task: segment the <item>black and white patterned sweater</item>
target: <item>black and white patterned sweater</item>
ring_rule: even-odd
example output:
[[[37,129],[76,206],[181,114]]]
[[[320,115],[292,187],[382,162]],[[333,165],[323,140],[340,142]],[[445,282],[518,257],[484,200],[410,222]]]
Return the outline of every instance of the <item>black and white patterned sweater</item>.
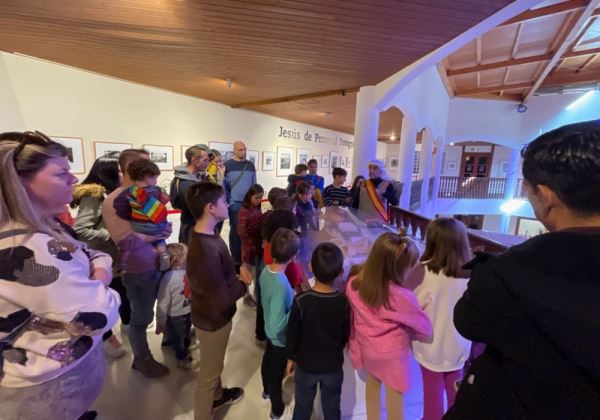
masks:
[[[102,334],[113,326],[118,319],[119,295],[100,281],[89,279],[94,268],[103,268],[111,273],[112,259],[106,254],[86,248],[85,244],[79,241],[63,242],[43,233],[29,234],[23,226],[13,226],[0,229],[0,387],[22,387],[36,385],[58,377],[74,367],[97,345],[102,342]]]

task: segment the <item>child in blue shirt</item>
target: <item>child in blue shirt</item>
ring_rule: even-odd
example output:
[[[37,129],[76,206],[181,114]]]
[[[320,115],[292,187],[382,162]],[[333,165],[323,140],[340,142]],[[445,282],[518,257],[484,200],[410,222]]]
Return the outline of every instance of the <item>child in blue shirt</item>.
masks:
[[[261,301],[264,310],[265,330],[267,338],[267,344],[261,366],[261,373],[263,385],[263,398],[271,398],[271,408],[270,419],[278,419],[283,416],[285,408],[282,398],[282,383],[287,365],[286,342],[286,333],[289,314],[291,307],[294,293],[285,274],[285,270],[289,262],[294,260],[300,248],[300,240],[297,234],[287,228],[279,228],[270,240],[273,262],[265,267],[260,275]]]

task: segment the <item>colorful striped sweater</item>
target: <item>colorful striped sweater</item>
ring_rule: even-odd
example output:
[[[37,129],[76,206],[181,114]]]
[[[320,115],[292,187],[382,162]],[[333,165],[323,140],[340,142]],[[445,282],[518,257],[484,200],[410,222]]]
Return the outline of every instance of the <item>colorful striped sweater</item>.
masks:
[[[141,187],[134,185],[123,191],[115,200],[114,207],[117,212],[118,216],[124,219],[137,222],[159,224],[167,221],[167,210],[166,205],[170,199],[159,187],[153,186]],[[126,207],[125,203],[129,204]]]

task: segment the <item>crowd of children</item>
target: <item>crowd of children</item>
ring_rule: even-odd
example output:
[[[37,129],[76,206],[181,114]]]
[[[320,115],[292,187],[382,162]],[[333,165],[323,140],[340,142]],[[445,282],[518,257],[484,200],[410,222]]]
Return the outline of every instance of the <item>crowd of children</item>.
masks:
[[[261,370],[264,399],[270,401],[270,419],[309,420],[318,386],[320,391],[323,412],[326,419],[340,419],[340,402],[343,379],[343,351],[347,347],[353,367],[367,371],[366,396],[368,419],[380,418],[380,386],[385,385],[387,419],[403,418],[403,395],[410,389],[409,358],[411,350],[422,368],[425,405],[424,419],[439,419],[444,412],[444,392],[450,407],[456,394],[455,384],[469,355],[470,343],[458,334],[452,324],[452,309],[466,288],[466,273],[461,267],[471,257],[464,226],[452,219],[437,219],[430,225],[425,250],[420,262],[417,246],[409,238],[390,233],[382,234],[374,243],[364,264],[353,267],[347,277],[345,291],[332,288],[333,281],[343,275],[344,257],[339,247],[329,242],[320,243],[313,251],[309,269],[315,277],[308,287],[305,272],[296,258],[300,250],[303,232],[319,230],[318,208],[322,204],[313,195],[322,190],[323,205],[347,207],[352,204],[352,194],[345,185],[347,173],[343,168],[333,168],[333,183],[323,189],[321,176],[308,179],[307,165],[298,165],[287,189],[272,188],[267,195],[272,210],[262,213],[263,186],[254,183],[246,192],[237,220],[237,232],[241,240],[242,266],[237,268],[217,226],[229,217],[224,189],[213,181],[198,182],[189,188],[187,202],[195,220],[188,244],[154,243],[160,257],[162,271],[156,315],[156,334],[164,334],[163,345],[173,346],[178,367],[189,370],[199,368],[195,411],[197,419],[207,419],[215,409],[243,398],[243,388],[223,388],[220,379],[237,300],[246,294],[253,283],[257,308],[255,339],[264,349]],[[118,216],[132,221],[132,230],[149,235],[164,231],[166,220],[165,204],[170,200],[156,185],[159,168],[148,159],[137,159],[128,166],[128,174],[134,183],[115,199],[114,206]],[[283,403],[282,390],[284,377],[295,376],[295,406],[293,411]],[[190,331],[193,323],[202,356],[198,362],[190,354]],[[409,275],[419,277],[419,285],[414,292],[406,286]]]

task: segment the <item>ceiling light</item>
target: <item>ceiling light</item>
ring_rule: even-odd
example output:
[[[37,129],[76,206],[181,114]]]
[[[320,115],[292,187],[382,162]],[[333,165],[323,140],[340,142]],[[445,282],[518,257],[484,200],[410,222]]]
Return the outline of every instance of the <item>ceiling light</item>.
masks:
[[[570,111],[575,109],[587,102],[595,92],[595,91],[590,90],[585,93],[570,104],[565,108],[566,110]]]
[[[390,137],[391,142],[392,141],[395,141],[396,139],[396,137],[393,133]]]
[[[508,201],[504,203],[500,206],[500,210],[504,213],[509,215],[515,212],[527,202],[524,200],[517,200],[513,199]]]

